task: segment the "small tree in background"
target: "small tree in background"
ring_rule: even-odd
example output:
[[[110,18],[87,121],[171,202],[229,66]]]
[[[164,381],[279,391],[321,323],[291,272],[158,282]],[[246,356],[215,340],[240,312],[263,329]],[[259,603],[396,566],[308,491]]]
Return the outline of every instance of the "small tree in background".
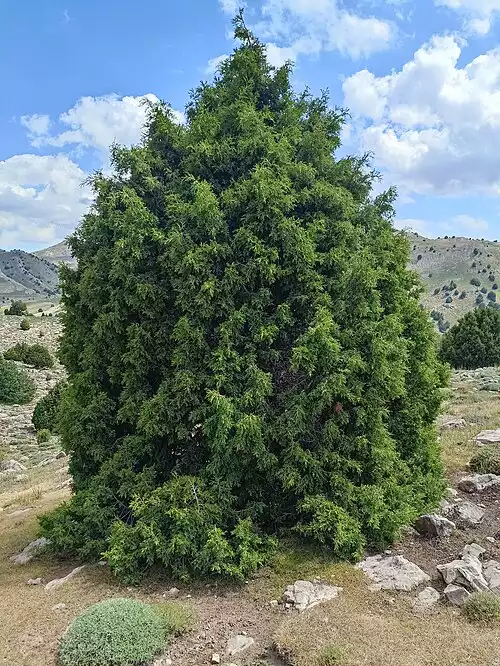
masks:
[[[441,347],[441,356],[443,360],[448,362],[455,368],[475,369],[481,367],[496,365],[500,364],[500,312],[492,308],[478,308],[469,312],[443,336]]]
[[[241,45],[221,66],[213,84],[203,84],[191,95],[185,126],[176,125],[166,107],[152,106],[143,144],[130,149],[113,148],[114,176],[95,176],[96,203],[69,243],[79,267],[61,269],[65,325],[60,356],[70,375],[62,400],[60,427],[76,490],[70,502],[42,520],[42,530],[58,551],[99,558],[104,550],[112,569],[125,580],[135,580],[157,561],[180,578],[216,574],[243,579],[266,559],[277,530],[301,534],[326,546],[340,558],[358,558],[366,544],[380,546],[394,539],[400,527],[435,505],[443,490],[442,471],[433,423],[439,409],[444,370],[436,355],[436,335],[428,315],[419,305],[421,286],[415,273],[408,271],[409,247],[404,235],[392,229],[394,191],[372,197],[372,175],[365,157],[335,158],[345,114],[331,108],[328,98],[293,93],[289,65],[274,70],[267,62],[265,48],[246,28],[240,15],[234,22]]]
[[[31,323],[29,319],[30,318],[25,317],[25,318],[21,320],[20,325],[20,329],[24,331],[26,331],[30,329],[31,327]]]
[[[20,300],[16,300],[11,303],[10,307],[5,309],[4,312],[7,315],[15,315],[20,316],[27,315],[28,311],[27,310],[27,304]]]
[[[14,362],[6,360],[0,354],[0,404],[24,404],[29,402],[34,397],[35,391],[35,386],[33,381],[23,369],[18,368]]]

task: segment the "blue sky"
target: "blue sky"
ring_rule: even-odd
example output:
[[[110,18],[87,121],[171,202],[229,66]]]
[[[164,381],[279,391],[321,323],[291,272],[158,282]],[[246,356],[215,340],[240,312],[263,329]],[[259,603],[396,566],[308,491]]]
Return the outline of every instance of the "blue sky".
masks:
[[[290,58],[296,63],[293,79],[297,89],[307,85],[315,92],[329,88],[332,104],[350,107],[351,115],[344,132],[344,150],[350,152],[374,151],[374,165],[383,173],[383,186],[398,186],[397,225],[410,227],[426,235],[461,235],[490,238],[500,238],[500,48],[500,0],[246,0],[246,20],[268,46],[269,59],[277,65]],[[0,79],[3,83],[0,107],[0,248],[36,249],[59,241],[72,231],[91,202],[89,189],[80,185],[90,170],[108,166],[108,147],[113,140],[128,144],[139,141],[144,115],[142,96],[166,100],[176,112],[180,123],[189,90],[212,75],[215,64],[233,49],[230,19],[239,3],[232,0],[185,0],[181,4],[162,0],[52,0],[48,2],[17,0],[0,6]]]

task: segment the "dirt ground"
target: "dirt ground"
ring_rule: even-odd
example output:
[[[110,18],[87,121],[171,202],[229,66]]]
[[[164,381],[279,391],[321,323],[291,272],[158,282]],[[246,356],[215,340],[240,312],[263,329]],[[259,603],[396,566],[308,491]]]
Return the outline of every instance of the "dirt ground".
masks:
[[[91,603],[111,597],[130,597],[156,603],[173,598],[193,609],[196,619],[192,628],[168,647],[163,657],[172,659],[172,666],[199,666],[211,663],[214,654],[219,654],[221,662],[242,665],[287,663],[293,666],[466,666],[500,666],[500,626],[487,627],[470,624],[456,608],[441,602],[432,615],[414,615],[411,605],[416,593],[371,592],[363,574],[351,565],[334,563],[324,555],[293,543],[283,544],[272,564],[242,586],[229,586],[213,583],[185,586],[156,574],[140,587],[126,588],[113,579],[106,566],[87,566],[77,577],[51,593],[42,585],[28,585],[26,581],[40,577],[46,582],[66,574],[80,563],[72,561],[58,562],[43,556],[23,566],[16,566],[8,559],[37,536],[37,517],[68,498],[66,459],[62,458],[40,466],[48,452],[39,450],[29,422],[31,405],[17,421],[15,435],[7,430],[8,413],[0,422],[0,438],[12,459],[21,454],[27,468],[24,480],[0,481],[0,666],[55,666],[59,638],[73,618]],[[483,389],[494,371],[455,374],[446,407],[446,416],[464,417],[469,427],[459,430],[442,430],[441,442],[450,485],[455,486],[476,448],[472,438],[481,429],[500,426],[500,393]],[[431,576],[431,585],[442,591],[443,584],[435,566],[455,558],[466,544],[475,541],[487,549],[487,557],[500,558],[500,490],[463,498],[484,505],[485,519],[478,529],[458,530],[448,540],[428,540],[409,532],[391,549],[418,564]],[[300,614],[270,602],[280,600],[286,586],[296,580],[317,578],[339,585],[344,589],[337,599]],[[228,638],[242,632],[256,640],[254,646],[243,653],[230,657],[224,654]],[[15,324],[0,317],[1,349],[8,347],[18,335]],[[53,348],[57,341],[59,323],[43,318],[35,324],[44,327],[44,340]],[[39,396],[54,382],[39,377]],[[52,454],[59,447],[56,440],[50,444]],[[180,590],[174,596],[169,592],[174,585]],[[36,330],[29,335],[38,340]],[[53,374],[60,376],[59,366]],[[498,539],[493,544],[487,537]]]

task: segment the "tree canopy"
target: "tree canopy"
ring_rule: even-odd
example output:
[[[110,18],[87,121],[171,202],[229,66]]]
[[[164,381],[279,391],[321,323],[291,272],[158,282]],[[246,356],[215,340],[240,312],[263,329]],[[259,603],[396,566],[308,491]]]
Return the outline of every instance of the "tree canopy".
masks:
[[[449,363],[455,368],[472,369],[500,364],[500,312],[492,307],[474,309],[466,314],[444,335],[441,346],[441,356],[443,360]]]
[[[444,376],[431,323],[419,305],[420,286],[415,274],[407,270],[409,242],[392,228],[394,190],[372,197],[373,179],[366,156],[336,158],[345,112],[330,107],[328,97],[293,92],[289,64],[277,69],[268,64],[264,46],[248,31],[240,14],[235,20],[235,34],[242,44],[221,65],[213,83],[202,83],[191,95],[185,124],[176,124],[166,105],[151,106],[142,144],[131,148],[112,147],[114,175],[93,177],[96,202],[69,242],[79,267],[61,269],[65,326],[60,355],[69,373],[69,386],[63,393],[59,426],[76,488],[72,500],[41,521],[56,550],[97,558],[105,551],[112,569],[125,580],[134,580],[158,561],[179,577],[213,574],[243,578],[263,562],[274,546],[273,535],[292,532],[321,543],[341,558],[357,558],[365,546],[390,543],[401,526],[435,505],[444,489],[434,426]]]

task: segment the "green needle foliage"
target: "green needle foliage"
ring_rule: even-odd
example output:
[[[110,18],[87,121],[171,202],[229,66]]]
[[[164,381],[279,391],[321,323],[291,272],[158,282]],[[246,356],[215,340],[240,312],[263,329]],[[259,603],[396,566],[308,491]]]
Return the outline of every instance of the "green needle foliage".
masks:
[[[455,368],[473,369],[500,364],[500,312],[492,308],[477,308],[464,315],[443,337],[441,347],[441,356],[443,360],[449,363]]]
[[[295,94],[290,85],[290,65],[275,70],[267,63],[265,49],[237,16],[234,31],[242,45],[221,66],[213,84],[202,83],[192,94],[185,126],[175,124],[167,107],[152,106],[142,145],[129,149],[113,147],[114,176],[93,178],[97,202],[70,241],[78,269],[61,268],[65,328],[60,355],[71,379],[61,401],[60,430],[77,491],[70,502],[42,520],[43,531],[57,550],[94,558],[104,552],[116,574],[131,582],[158,561],[181,578],[215,574],[243,579],[264,561],[274,544],[268,536],[291,530],[315,540],[342,558],[357,558],[365,546],[390,543],[400,527],[436,504],[444,487],[434,424],[445,374],[437,356],[432,323],[419,306],[420,283],[406,267],[410,253],[406,239],[392,229],[394,191],[371,197],[373,179],[365,157],[335,158],[345,113],[330,108],[326,95]]]

